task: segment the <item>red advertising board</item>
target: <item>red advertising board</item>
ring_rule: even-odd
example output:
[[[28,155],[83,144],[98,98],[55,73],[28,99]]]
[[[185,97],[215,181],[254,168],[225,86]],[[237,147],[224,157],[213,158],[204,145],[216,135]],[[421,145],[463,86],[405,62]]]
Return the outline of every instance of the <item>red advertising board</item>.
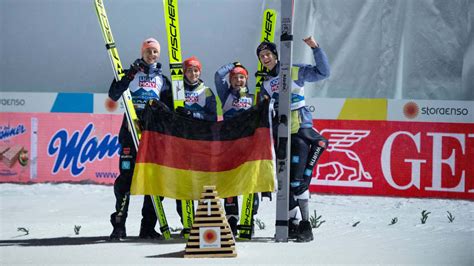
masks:
[[[0,120],[0,182],[34,183],[39,182],[87,182],[105,184],[112,184],[118,174],[118,153],[120,148],[117,135],[122,119],[122,115],[81,114],[75,113],[1,113]]]
[[[321,134],[330,141],[326,151],[321,157],[313,173],[310,191],[317,193],[417,197],[434,197],[443,198],[474,199],[474,124],[380,121],[319,120],[314,122]]]

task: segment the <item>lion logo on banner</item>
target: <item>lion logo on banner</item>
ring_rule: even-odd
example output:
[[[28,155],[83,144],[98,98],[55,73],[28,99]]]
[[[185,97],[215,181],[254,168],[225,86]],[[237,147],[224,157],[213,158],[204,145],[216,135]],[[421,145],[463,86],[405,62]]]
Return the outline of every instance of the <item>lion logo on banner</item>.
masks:
[[[357,153],[350,149],[353,145],[369,135],[371,131],[365,130],[354,130],[332,129],[325,129],[319,133],[329,140],[328,146],[326,151],[330,153],[330,155],[333,160],[329,162],[317,165],[315,178],[313,178],[311,183],[316,185],[333,186],[358,187],[372,187],[372,176],[365,170],[360,158]]]

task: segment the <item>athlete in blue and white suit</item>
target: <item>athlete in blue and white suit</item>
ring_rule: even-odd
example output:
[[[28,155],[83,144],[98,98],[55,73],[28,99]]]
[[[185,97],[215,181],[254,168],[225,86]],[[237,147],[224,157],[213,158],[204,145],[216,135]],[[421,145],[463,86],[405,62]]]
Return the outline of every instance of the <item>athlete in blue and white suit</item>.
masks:
[[[327,56],[312,36],[304,39],[304,42],[312,49],[315,65],[309,65],[297,64],[293,65],[292,73],[297,73],[296,77],[292,75],[291,94],[291,149],[290,172],[290,217],[295,216],[298,206],[301,212],[301,220],[297,229],[293,226],[297,223],[297,219],[290,221],[290,233],[295,233],[298,241],[306,242],[313,240],[313,237],[309,220],[308,200],[309,198],[309,187],[314,166],[327,145],[327,140],[318,133],[313,127],[311,114],[309,110],[305,105],[304,88],[305,82],[314,82],[322,80],[329,77],[330,71]],[[261,92],[260,98],[267,97],[275,99],[275,106],[278,106],[279,80],[280,65],[278,61],[278,53],[275,44],[270,42],[262,42],[257,49],[257,56],[264,67],[265,71],[261,73],[256,73],[264,76],[263,88]]]
[[[222,109],[224,120],[231,118],[238,114],[252,107],[253,101],[253,95],[250,94],[247,86],[248,72],[239,62],[235,62],[224,65],[217,70],[215,74],[215,83],[217,92],[222,104]],[[227,76],[229,76],[229,83],[227,80]]]
[[[222,104],[222,109],[224,120],[233,118],[240,113],[251,108],[253,104],[253,95],[249,93],[247,85],[248,76],[248,72],[243,65],[238,62],[234,62],[222,66],[215,72],[215,83],[217,92]],[[239,213],[238,196],[224,199],[224,208],[226,212],[226,217],[235,237],[237,233],[237,225],[239,218]],[[253,211],[253,215],[256,215],[259,205],[259,201],[258,194],[254,193]],[[227,75],[229,80],[227,82]]]
[[[217,121],[217,109],[216,98],[212,90],[204,84],[204,82],[200,79],[202,66],[201,62],[194,55],[183,62],[184,78],[185,102],[184,111],[180,107],[177,111],[193,118],[208,121]]]
[[[184,107],[177,107],[176,112],[184,116],[196,119],[210,121],[217,121],[216,97],[210,88],[206,86],[200,78],[201,77],[202,63],[194,56],[186,59],[183,63],[185,98],[185,103]],[[182,205],[181,200],[176,200],[176,209],[181,219],[180,219],[183,225]],[[184,228],[181,234],[189,233],[190,228]]]
[[[148,100],[156,99],[162,101],[170,108],[172,108],[172,98],[170,82],[162,73],[161,69],[161,65],[158,61],[160,54],[160,46],[157,40],[150,38],[144,41],[142,45],[142,58],[138,59],[131,65],[130,69],[125,70],[125,76],[119,81],[113,81],[108,93],[108,102],[114,104],[121,96],[124,91],[129,87],[132,97],[132,101],[139,119]],[[119,141],[121,145],[119,166],[120,174],[115,181],[114,186],[114,192],[116,199],[115,211],[111,216],[111,222],[114,228],[109,238],[114,240],[126,237],[125,221],[126,221],[130,196],[130,189],[135,163],[137,153],[129,130],[125,116],[124,117],[119,135]],[[156,214],[150,197],[145,195],[142,211],[142,217],[139,238],[150,238],[155,239],[160,237],[160,234],[154,230],[157,220]]]

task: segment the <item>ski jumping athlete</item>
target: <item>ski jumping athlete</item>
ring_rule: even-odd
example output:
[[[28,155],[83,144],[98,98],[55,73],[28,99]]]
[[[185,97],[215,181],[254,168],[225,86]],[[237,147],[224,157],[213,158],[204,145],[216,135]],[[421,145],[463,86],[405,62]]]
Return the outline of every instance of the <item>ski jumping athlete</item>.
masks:
[[[307,242],[313,240],[312,229],[309,220],[309,211],[308,207],[309,191],[309,187],[313,170],[321,154],[327,146],[328,141],[317,132],[312,126],[312,116],[309,110],[305,105],[304,92],[304,82],[315,82],[329,77],[330,71],[327,56],[312,36],[304,38],[304,42],[312,49],[315,65],[293,64],[293,70],[297,70],[297,76],[293,78],[291,93],[291,146],[290,169],[290,188],[289,207],[290,211],[289,232],[289,237],[296,237],[298,242]],[[262,42],[257,48],[256,52],[259,59],[264,67],[264,71],[256,74],[264,76],[263,88],[259,97],[269,97],[275,99],[275,109],[277,110],[279,86],[279,78],[280,64],[278,60],[278,52],[275,44],[271,42]],[[301,221],[299,221],[298,212],[298,206],[301,212]],[[277,133],[276,129],[273,133]]]
[[[156,39],[148,38],[143,43],[141,49],[142,58],[136,59],[129,69],[125,71],[125,76],[119,81],[113,81],[108,93],[109,98],[106,101],[106,105],[112,107],[116,107],[117,101],[125,90],[130,89],[133,104],[139,119],[144,109],[145,105],[149,100],[154,99],[161,100],[172,109],[172,98],[170,81],[162,74],[161,65],[158,61],[160,56],[160,44]],[[121,145],[119,167],[120,173],[114,184],[114,193],[116,198],[115,211],[111,216],[111,222],[113,226],[113,231],[110,236],[111,241],[126,237],[126,231],[125,224],[127,217],[130,195],[130,189],[135,163],[137,151],[135,149],[125,116],[119,134],[119,141]],[[152,200],[150,196],[145,196],[142,211],[142,217],[139,238],[156,239],[161,236],[154,228],[157,221],[157,217],[153,205]]]
[[[201,75],[202,65],[200,61],[194,56],[193,56],[183,61],[184,78],[185,100],[185,107],[178,107],[176,111],[180,114],[197,119],[209,121],[217,121],[216,97],[211,89],[205,85],[203,81],[200,79]]]
[[[210,88],[206,86],[200,78],[201,77],[202,63],[194,56],[193,56],[183,61],[185,98],[185,107],[178,107],[176,110],[177,113],[187,117],[209,121],[217,121],[216,98],[214,94]],[[181,222],[183,222],[182,207],[181,200],[177,200],[176,204],[177,211],[181,218]],[[183,229],[183,234],[185,233]]]
[[[238,62],[235,62],[224,65],[217,70],[215,74],[215,84],[218,95],[222,102],[222,111],[224,120],[229,119],[246,110],[252,107],[253,101],[253,95],[249,93],[247,85],[248,77],[248,72],[244,66]],[[237,225],[239,218],[238,196],[235,196],[224,199],[224,207],[227,219],[235,238],[237,235]],[[254,195],[253,211],[252,215],[256,215],[259,204],[258,194],[256,192]],[[229,82],[225,77],[228,75]]]

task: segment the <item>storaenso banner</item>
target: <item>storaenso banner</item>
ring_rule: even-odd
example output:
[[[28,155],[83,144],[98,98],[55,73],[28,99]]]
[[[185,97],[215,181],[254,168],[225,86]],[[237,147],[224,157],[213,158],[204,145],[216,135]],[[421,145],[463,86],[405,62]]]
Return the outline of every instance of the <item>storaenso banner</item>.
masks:
[[[25,99],[17,98],[0,98],[0,105],[3,106],[24,106],[26,102]]]
[[[432,107],[426,106],[421,108],[421,114],[424,115],[445,115],[462,116],[466,116],[469,114],[469,110],[467,108],[463,108],[443,107]]]

